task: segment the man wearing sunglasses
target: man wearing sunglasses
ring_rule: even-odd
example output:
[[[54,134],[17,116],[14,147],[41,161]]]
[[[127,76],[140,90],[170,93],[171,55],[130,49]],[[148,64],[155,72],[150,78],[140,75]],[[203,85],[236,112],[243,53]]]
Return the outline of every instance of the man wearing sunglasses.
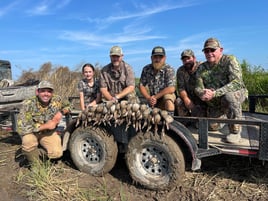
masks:
[[[216,38],[210,38],[205,41],[203,51],[206,58],[206,62],[202,63],[197,71],[196,77],[197,79],[195,91],[202,101],[206,102],[208,106],[208,117],[218,118],[226,115],[228,119],[242,119],[242,104],[246,98],[248,93],[242,78],[242,70],[240,65],[237,59],[232,55],[227,55],[223,54],[223,48],[220,43]],[[241,125],[239,124],[230,124],[229,129],[230,133],[226,137],[227,142],[232,143],[236,143],[240,141]],[[216,130],[220,129],[220,125],[217,123],[212,123],[208,126],[210,130]]]

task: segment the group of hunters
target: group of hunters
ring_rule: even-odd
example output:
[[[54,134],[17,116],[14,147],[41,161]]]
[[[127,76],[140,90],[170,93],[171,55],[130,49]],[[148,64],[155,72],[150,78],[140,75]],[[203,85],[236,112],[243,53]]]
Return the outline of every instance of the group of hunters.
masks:
[[[186,116],[211,117],[215,118],[242,119],[242,104],[247,96],[247,90],[243,82],[241,66],[235,56],[223,54],[223,48],[220,43],[216,38],[209,38],[205,42],[202,50],[207,61],[203,62],[197,61],[194,53],[191,49],[187,49],[182,52],[180,57],[183,65],[179,67],[176,74],[174,70],[170,65],[166,63],[166,53],[163,47],[157,46],[152,49],[151,58],[151,63],[143,67],[139,83],[139,91],[150,107],[157,107],[163,110],[167,110],[171,115]],[[40,154],[39,143],[44,149],[47,157],[51,159],[60,158],[63,154],[60,136],[56,133],[56,128],[61,120],[62,116],[70,112],[70,103],[53,93],[54,89],[53,85],[47,81],[41,81],[37,87],[36,96],[24,101],[23,105],[18,116],[18,131],[22,140],[22,150],[27,159],[30,163],[39,158]],[[82,71],[84,78],[78,82],[78,87],[81,111],[89,107],[104,101],[112,101],[117,102],[121,100],[129,100],[135,98],[135,79],[133,70],[131,66],[123,60],[123,52],[121,47],[117,46],[113,46],[110,50],[110,63],[102,68],[99,79],[94,77],[95,70],[93,65],[89,63],[83,64]],[[236,143],[240,140],[241,124],[229,124],[229,133],[226,137],[227,142],[232,143]],[[209,123],[209,130],[216,131],[222,127],[219,123]]]

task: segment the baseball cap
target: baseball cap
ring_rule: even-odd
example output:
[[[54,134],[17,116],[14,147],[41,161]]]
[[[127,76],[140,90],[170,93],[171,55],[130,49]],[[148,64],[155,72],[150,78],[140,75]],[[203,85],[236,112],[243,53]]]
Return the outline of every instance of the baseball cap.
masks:
[[[160,46],[157,46],[153,48],[152,52],[152,56],[156,55],[160,55],[165,56],[165,49],[164,48]]]
[[[114,55],[121,56],[122,56],[123,52],[122,53],[122,48],[118,46],[113,46],[110,50],[110,56]]]
[[[203,51],[208,48],[217,49],[217,48],[221,48],[221,45],[219,41],[215,38],[209,38],[205,41],[204,46],[204,47],[202,51]]]
[[[181,54],[181,59],[183,59],[183,57],[195,57],[194,53],[191,49],[188,49],[184,50]]]
[[[54,90],[54,88],[52,84],[50,82],[46,81],[41,81],[38,86],[38,89],[42,89],[46,88]]]

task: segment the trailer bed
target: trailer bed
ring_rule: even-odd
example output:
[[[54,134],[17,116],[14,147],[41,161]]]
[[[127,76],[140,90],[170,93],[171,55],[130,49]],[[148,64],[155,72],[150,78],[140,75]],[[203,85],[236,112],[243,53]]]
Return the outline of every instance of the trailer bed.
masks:
[[[229,133],[228,125],[226,124],[218,131],[208,131],[208,142],[209,146],[216,147],[219,149],[239,149],[254,150],[258,150],[259,148],[259,132],[260,126],[258,125],[249,125],[241,124],[242,126],[241,138],[239,142],[235,144],[229,143],[226,141],[226,137]],[[253,121],[256,122],[260,122],[264,121],[268,122],[268,115],[255,113],[250,113],[246,112],[244,113],[243,114],[243,120]],[[198,130],[192,126],[188,127],[188,128],[192,133],[198,144],[198,141],[199,137]]]

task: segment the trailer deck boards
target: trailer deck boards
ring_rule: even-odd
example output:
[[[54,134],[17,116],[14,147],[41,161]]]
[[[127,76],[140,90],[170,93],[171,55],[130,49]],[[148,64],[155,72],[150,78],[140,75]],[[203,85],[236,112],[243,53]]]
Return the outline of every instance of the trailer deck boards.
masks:
[[[249,149],[258,150],[259,148],[259,126],[257,125],[242,125],[241,138],[239,142],[235,144],[228,143],[226,140],[226,135],[230,134],[229,133],[228,125],[226,124],[218,131],[208,131],[208,143],[210,146],[214,146],[218,148],[240,149]],[[243,115],[243,119],[245,120],[258,121],[268,121],[268,115],[254,113],[244,113]],[[188,129],[192,132],[194,137],[197,141],[198,144],[198,131],[197,129],[192,127],[188,127]]]

